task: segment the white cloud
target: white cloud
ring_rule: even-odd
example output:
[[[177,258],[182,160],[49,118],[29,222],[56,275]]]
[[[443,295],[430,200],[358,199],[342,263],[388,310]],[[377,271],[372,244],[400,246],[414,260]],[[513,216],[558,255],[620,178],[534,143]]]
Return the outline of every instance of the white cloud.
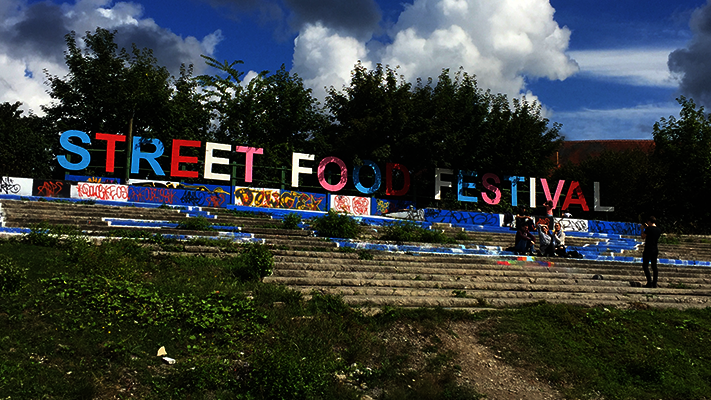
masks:
[[[667,65],[669,54],[675,49],[643,49],[634,48],[630,49],[572,51],[568,54],[575,59],[580,67],[581,75],[590,77],[615,81],[621,83],[638,86],[648,86],[670,88],[676,88],[679,82],[672,77]]]
[[[674,116],[679,119],[679,105],[675,102],[658,104],[647,104],[634,107],[611,109],[586,109],[569,112],[555,112],[551,118],[563,125],[561,133],[569,140],[622,140],[627,139],[652,140],[653,125],[662,117]]]
[[[455,70],[462,66],[469,74],[475,74],[480,87],[515,97],[526,92],[525,77],[544,77],[550,79],[564,79],[578,71],[577,64],[566,55],[570,34],[569,29],[559,27],[553,18],[554,10],[547,0],[417,0],[406,5],[398,20],[389,31],[389,41],[382,42],[372,39],[364,41],[342,36],[325,28],[311,25],[300,31],[294,55],[294,69],[304,80],[317,88],[332,85],[337,88],[349,83],[351,71],[357,59],[371,65],[378,63],[389,65],[410,80],[439,76],[443,68]]]
[[[95,31],[97,27],[118,31],[116,41],[119,47],[131,48],[133,42],[139,47],[153,49],[159,65],[165,66],[176,76],[182,63],[195,65],[195,73],[200,74],[206,67],[200,54],[213,55],[216,45],[223,39],[219,29],[201,39],[190,36],[183,38],[156,24],[153,19],[143,17],[143,9],[140,4],[128,2],[115,2],[111,0],[78,0],[73,3],[56,4],[50,1],[28,4],[26,0],[4,0],[0,7],[0,102],[23,102],[23,108],[41,115],[41,106],[49,103],[44,70],[61,77],[68,73],[63,54],[65,48],[64,35],[75,30],[79,39],[87,31]]]

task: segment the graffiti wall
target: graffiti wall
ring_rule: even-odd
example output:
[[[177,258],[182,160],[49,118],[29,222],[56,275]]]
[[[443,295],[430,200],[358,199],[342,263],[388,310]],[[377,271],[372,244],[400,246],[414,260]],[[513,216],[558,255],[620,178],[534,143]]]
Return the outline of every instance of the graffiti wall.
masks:
[[[60,180],[34,180],[32,187],[32,195],[34,196],[67,198],[71,197],[71,184],[68,182]]]
[[[64,178],[65,181],[82,182],[98,183],[119,184],[123,182],[120,178],[112,177],[99,177],[95,176],[75,175],[66,174]]]
[[[339,212],[343,212],[355,215],[370,215],[371,202],[371,198],[354,196],[331,195],[330,200],[331,203],[330,208]]]
[[[71,198],[88,199],[125,202],[128,201],[128,186],[124,185],[78,182],[77,184],[71,186]]]
[[[492,214],[476,212],[455,211],[435,209],[428,209],[424,209],[425,221],[429,222],[446,223],[468,225],[479,225],[497,227],[501,225],[499,214]]]
[[[256,207],[279,208],[280,198],[280,189],[260,188],[236,187],[234,192],[235,196],[235,205]]]
[[[328,198],[326,194],[309,193],[305,192],[291,191],[280,191],[279,200],[279,208],[299,210],[310,211],[328,211]]]
[[[618,222],[602,221],[590,220],[588,223],[589,232],[598,233],[605,233],[625,235],[638,236],[641,234],[641,229],[639,224],[632,223]]]
[[[10,195],[27,196],[31,196],[33,188],[33,180],[26,178],[2,177],[0,179],[0,194]]]
[[[389,213],[393,213],[406,211],[411,209],[415,207],[415,203],[411,201],[400,200],[386,199],[380,199],[372,198],[372,206],[371,215],[384,215]]]
[[[567,232],[589,232],[588,220],[580,219],[574,219],[564,218],[562,219],[556,219],[557,222],[560,222],[562,229]]]

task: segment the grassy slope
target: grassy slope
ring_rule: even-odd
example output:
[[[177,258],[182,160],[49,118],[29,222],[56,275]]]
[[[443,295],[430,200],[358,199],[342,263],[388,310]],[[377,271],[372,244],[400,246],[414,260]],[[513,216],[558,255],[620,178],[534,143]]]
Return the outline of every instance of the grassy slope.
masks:
[[[388,310],[369,318],[334,297],[315,295],[308,301],[286,288],[251,281],[254,259],[267,258],[261,249],[220,242],[222,247],[242,256],[228,258],[184,257],[156,258],[131,239],[90,246],[71,233],[68,240],[59,243],[52,235],[36,235],[23,241],[0,242],[0,280],[27,273],[20,288],[5,288],[0,299],[0,398],[133,398],[356,399],[364,394],[383,399],[470,399],[479,397],[472,389],[458,385],[451,354],[439,349],[436,335],[429,334],[427,327],[442,326],[456,318],[484,324],[483,340],[504,353],[508,361],[532,367],[574,398],[711,398],[711,311],[589,309],[541,304],[503,312],[473,316],[439,310]],[[397,345],[387,339],[392,326],[404,323],[418,324],[425,342],[424,363],[418,347]],[[162,345],[177,363],[169,366],[155,354]],[[156,245],[175,251],[183,245],[157,239]]]

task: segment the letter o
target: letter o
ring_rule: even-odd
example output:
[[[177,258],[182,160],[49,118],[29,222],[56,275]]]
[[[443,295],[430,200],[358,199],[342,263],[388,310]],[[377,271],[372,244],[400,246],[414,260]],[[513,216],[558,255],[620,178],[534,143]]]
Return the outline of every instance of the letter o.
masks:
[[[318,180],[320,184],[324,189],[329,191],[336,192],[342,189],[346,185],[347,181],[347,169],[345,163],[340,159],[336,157],[330,156],[321,160],[319,164],[317,174]],[[341,178],[338,184],[334,185],[329,184],[325,179],[325,167],[330,163],[334,163],[340,167],[340,174]]]
[[[355,166],[353,172],[353,178],[354,184],[357,190],[364,194],[372,194],[376,192],[379,188],[381,184],[381,172],[378,166],[373,162],[369,160],[364,160],[362,166]],[[361,168],[367,166],[372,168],[374,172],[375,176],[375,181],[370,188],[365,188],[360,182],[359,176]]]

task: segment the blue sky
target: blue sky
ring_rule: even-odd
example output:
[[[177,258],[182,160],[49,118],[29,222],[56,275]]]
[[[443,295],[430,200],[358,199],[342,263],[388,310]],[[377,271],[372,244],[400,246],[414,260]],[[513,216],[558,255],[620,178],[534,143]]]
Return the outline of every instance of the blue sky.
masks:
[[[209,72],[200,57],[202,53],[223,61],[243,60],[242,69],[251,77],[258,71],[274,71],[284,64],[291,71],[299,74],[320,99],[326,86],[342,87],[358,59],[371,68],[378,62],[396,67],[409,80],[436,76],[444,68],[463,69],[477,76],[480,87],[512,96],[522,96],[540,101],[549,120],[563,124],[561,132],[568,140],[605,139],[651,139],[654,121],[679,113],[675,98],[682,94],[704,105],[711,103],[711,66],[705,62],[711,57],[711,6],[702,0],[653,1],[563,0],[315,0],[140,0],[133,2],[102,0],[57,1],[4,0],[0,6],[0,101],[23,101],[25,108],[41,114],[40,105],[48,102],[43,70],[60,77],[66,73],[63,57],[63,35],[72,30],[80,35],[99,26],[118,31],[118,44],[128,47],[132,43],[154,49],[160,63],[177,73],[179,63],[194,63],[197,73]]]

